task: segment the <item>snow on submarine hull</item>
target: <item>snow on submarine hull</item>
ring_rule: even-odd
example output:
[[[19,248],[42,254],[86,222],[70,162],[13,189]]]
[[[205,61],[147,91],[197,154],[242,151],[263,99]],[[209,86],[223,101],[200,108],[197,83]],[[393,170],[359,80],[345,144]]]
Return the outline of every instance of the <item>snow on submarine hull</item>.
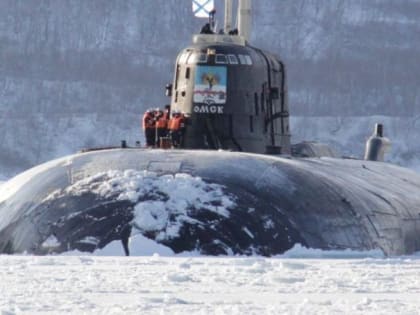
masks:
[[[420,250],[420,177],[417,173],[391,164],[365,161],[327,158],[297,159],[235,152],[180,150],[115,149],[71,155],[33,168],[13,178],[0,188],[0,253],[23,253],[44,254],[78,250],[92,252],[120,239],[127,254],[129,237],[139,233],[169,247],[175,252],[196,250],[201,253],[210,255],[229,254],[246,254],[273,255],[282,253],[299,243],[308,247],[324,249],[347,249],[368,250],[380,248],[386,255],[408,254]]]

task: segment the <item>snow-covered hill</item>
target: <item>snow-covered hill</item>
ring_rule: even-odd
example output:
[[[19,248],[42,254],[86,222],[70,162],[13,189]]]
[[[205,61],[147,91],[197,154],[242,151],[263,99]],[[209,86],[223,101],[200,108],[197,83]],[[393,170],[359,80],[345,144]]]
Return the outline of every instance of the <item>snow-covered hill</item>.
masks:
[[[92,1],[0,0],[0,173],[9,176],[33,165],[87,146],[118,144],[123,138],[132,143],[141,137],[138,119],[145,108],[163,106],[167,101],[162,87],[172,79],[173,60],[179,50],[190,42],[191,34],[199,29],[203,21],[192,17],[190,0],[167,1],[163,0]],[[392,160],[409,165],[420,149],[420,143],[410,140],[416,137],[416,122],[420,112],[420,64],[417,59],[420,52],[420,0],[409,0],[397,2],[393,0],[316,0],[254,1],[254,30],[251,43],[279,54],[288,66],[291,114],[297,117],[292,128],[297,140],[304,134],[309,139],[335,141],[337,134],[344,135],[337,141],[347,154],[359,155],[364,139],[371,131],[373,120],[365,117],[373,115],[384,116],[386,134],[395,142]],[[343,126],[329,125],[333,122],[346,122]],[[222,0],[215,2],[220,9]]]

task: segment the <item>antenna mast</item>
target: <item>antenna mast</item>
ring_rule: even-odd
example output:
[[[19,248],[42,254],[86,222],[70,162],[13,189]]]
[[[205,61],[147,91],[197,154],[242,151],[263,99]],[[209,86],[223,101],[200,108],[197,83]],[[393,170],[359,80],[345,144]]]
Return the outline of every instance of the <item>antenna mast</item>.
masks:
[[[238,23],[239,35],[245,38],[246,41],[249,41],[251,33],[251,0],[239,0],[238,13]]]
[[[225,0],[225,12],[224,29],[224,33],[228,35],[232,28],[232,0]]]

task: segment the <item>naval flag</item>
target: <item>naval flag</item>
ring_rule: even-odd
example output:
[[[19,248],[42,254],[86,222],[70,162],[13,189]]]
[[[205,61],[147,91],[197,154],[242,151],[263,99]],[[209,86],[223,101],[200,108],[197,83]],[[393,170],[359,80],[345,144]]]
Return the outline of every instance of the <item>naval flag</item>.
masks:
[[[208,18],[210,14],[211,11],[214,10],[214,0],[193,0],[192,3],[193,4],[192,9],[195,16],[201,18]]]

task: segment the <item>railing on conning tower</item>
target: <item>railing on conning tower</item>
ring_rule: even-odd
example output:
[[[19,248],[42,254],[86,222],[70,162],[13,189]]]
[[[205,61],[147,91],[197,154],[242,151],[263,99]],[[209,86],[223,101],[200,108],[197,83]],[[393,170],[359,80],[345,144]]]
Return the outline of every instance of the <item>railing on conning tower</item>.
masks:
[[[246,45],[246,42],[244,38],[240,36],[231,35],[207,34],[194,34],[193,37],[192,42],[195,44],[217,43],[221,43],[234,44],[244,46]]]

